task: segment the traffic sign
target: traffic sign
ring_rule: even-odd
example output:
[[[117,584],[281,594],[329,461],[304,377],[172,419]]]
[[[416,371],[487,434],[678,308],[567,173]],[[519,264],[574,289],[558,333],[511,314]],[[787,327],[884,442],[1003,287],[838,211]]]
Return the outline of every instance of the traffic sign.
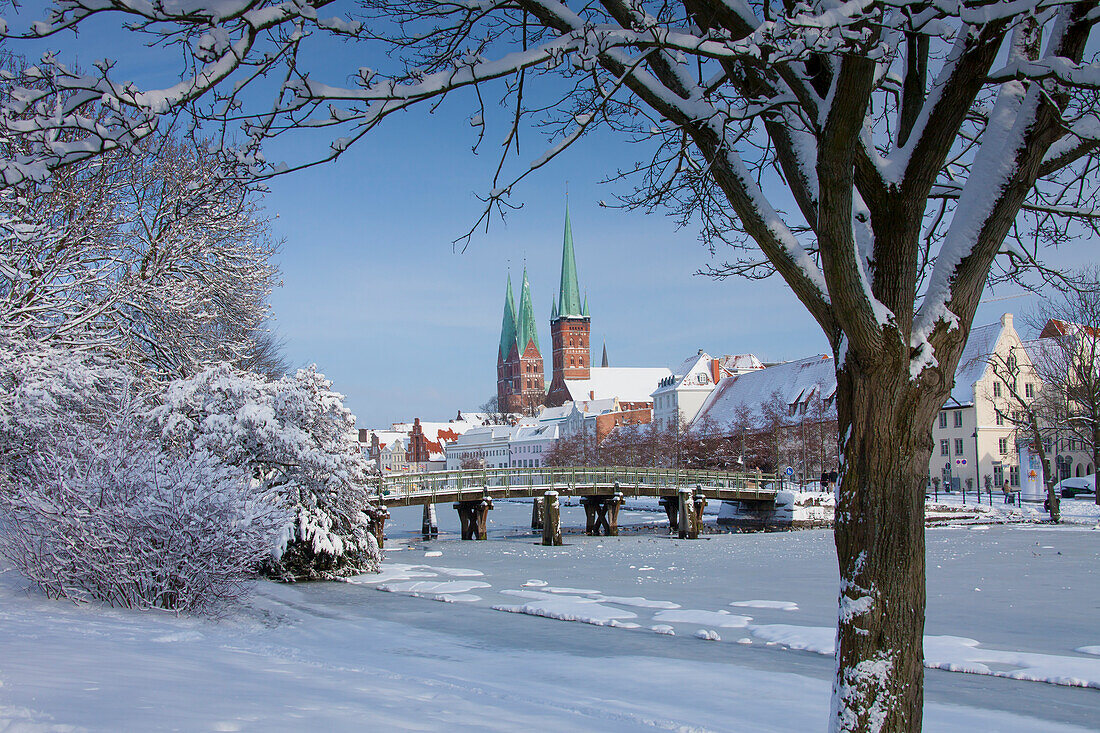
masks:
[[[794,472],[794,471],[793,467],[788,466],[785,470],[786,475],[789,476],[793,476]]]

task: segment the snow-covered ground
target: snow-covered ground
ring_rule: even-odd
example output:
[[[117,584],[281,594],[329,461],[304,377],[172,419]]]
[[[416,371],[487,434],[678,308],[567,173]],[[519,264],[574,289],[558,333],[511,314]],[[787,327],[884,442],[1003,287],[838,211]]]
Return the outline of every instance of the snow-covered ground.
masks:
[[[938,495],[930,498],[927,502],[926,514],[933,522],[932,517],[941,517],[949,518],[953,512],[957,512],[964,507],[968,510],[976,510],[983,516],[993,522],[1039,522],[1049,520],[1049,514],[1043,507],[1043,503],[1026,501],[1018,504],[1005,505],[1002,493],[995,492],[991,501],[989,495],[982,493],[980,504],[975,504],[975,494],[967,493],[965,506],[962,493],[947,494],[941,491]],[[1081,524],[1094,526],[1100,523],[1100,508],[1091,495],[1072,498],[1061,498],[1060,503],[1062,521],[1068,524]]]
[[[221,623],[50,602],[27,590],[15,571],[0,573],[0,730],[367,730],[382,729],[803,731],[824,729],[831,677],[837,579],[830,531],[709,535],[697,541],[674,540],[658,530],[611,538],[591,538],[567,531],[563,548],[542,547],[528,530],[530,505],[497,502],[488,542],[457,542],[454,512],[440,509],[444,539],[425,543],[416,538],[419,510],[395,510],[384,573],[347,582],[284,586],[262,582],[251,606]],[[1096,729],[1100,695],[1100,677],[1100,633],[1094,621],[1100,602],[1100,532],[1082,526],[1000,525],[990,523],[928,530],[928,663],[925,724],[928,731],[1063,731]],[[623,523],[657,521],[655,513],[627,512]],[[567,529],[583,523],[581,509],[564,511]]]

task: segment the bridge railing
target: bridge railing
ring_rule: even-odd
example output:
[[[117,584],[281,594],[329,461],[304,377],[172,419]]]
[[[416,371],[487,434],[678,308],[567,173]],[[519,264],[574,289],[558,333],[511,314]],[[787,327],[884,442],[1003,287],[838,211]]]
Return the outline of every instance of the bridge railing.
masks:
[[[570,493],[585,487],[610,487],[618,483],[622,486],[661,489],[702,486],[712,488],[763,490],[766,485],[776,481],[775,474],[734,472],[716,470],[613,466],[609,467],[549,466],[536,468],[511,467],[455,470],[421,473],[400,473],[387,475],[376,480],[376,492],[385,498],[398,499],[405,497],[456,493],[465,490],[504,489],[518,489],[525,492],[537,488],[560,490]]]

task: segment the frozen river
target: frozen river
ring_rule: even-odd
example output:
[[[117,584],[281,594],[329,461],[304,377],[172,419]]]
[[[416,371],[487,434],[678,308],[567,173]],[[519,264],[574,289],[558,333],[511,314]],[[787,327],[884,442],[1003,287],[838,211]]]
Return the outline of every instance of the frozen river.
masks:
[[[643,730],[788,731],[823,730],[828,703],[837,578],[830,531],[712,535],[696,541],[676,541],[651,525],[663,515],[631,511],[622,522],[644,528],[612,539],[567,532],[564,547],[542,547],[529,529],[530,504],[496,503],[487,542],[459,542],[454,511],[439,511],[444,538],[426,543],[419,539],[420,509],[394,511],[383,575],[361,577],[351,584],[262,585],[251,607],[223,623],[69,606],[25,593],[11,571],[0,576],[0,729],[61,730],[68,725],[97,730]],[[927,731],[1095,731],[1100,723],[1100,690],[1068,684],[1100,686],[1100,530],[1023,526],[931,529],[928,533],[928,662],[974,673],[928,669],[925,720]],[[563,511],[565,528],[582,526],[583,512],[574,506]]]

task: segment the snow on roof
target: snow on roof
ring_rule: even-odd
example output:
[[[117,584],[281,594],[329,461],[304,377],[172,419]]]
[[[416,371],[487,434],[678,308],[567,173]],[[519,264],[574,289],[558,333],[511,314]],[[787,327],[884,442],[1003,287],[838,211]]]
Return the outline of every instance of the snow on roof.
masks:
[[[815,394],[826,399],[834,396],[837,386],[834,361],[829,355],[819,355],[810,358],[788,362],[763,369],[751,371],[722,379],[706,401],[693,421],[693,426],[708,418],[713,424],[724,427],[733,423],[738,409],[743,405],[755,413],[777,392],[787,405],[805,402]]]
[[[461,435],[452,443],[447,444],[457,446],[474,445],[488,443],[501,440],[508,440],[517,428],[510,426],[478,426],[468,430]]]
[[[610,398],[616,398],[624,402],[652,402],[651,395],[660,380],[673,374],[670,369],[663,368],[595,367],[590,369],[590,378],[585,380],[565,380],[566,387],[574,400],[596,400]]]
[[[540,423],[559,421],[563,420],[569,415],[572,410],[572,402],[566,402],[560,406],[543,408],[538,415],[538,419]]]
[[[404,440],[407,436],[407,432],[402,432],[391,430],[380,430],[369,429],[360,432],[361,442],[370,444],[372,435],[377,435],[380,449],[384,449],[386,445],[390,444],[396,439]]]
[[[956,370],[953,389],[945,404],[958,406],[975,404],[974,384],[984,376],[989,364],[989,359],[995,349],[1003,328],[1001,321],[972,328]]]
[[[552,423],[539,425],[518,427],[511,438],[511,442],[551,440],[557,439],[559,430],[559,425]]]
[[[1060,346],[1056,340],[1051,338],[1040,338],[1021,342],[1028,356],[1029,361],[1034,365],[1038,365],[1056,363],[1057,357],[1061,350]]]
[[[725,355],[721,357],[720,364],[721,368],[733,373],[748,370],[754,370],[763,369],[764,365],[754,354],[746,353],[747,354],[729,355]]]

